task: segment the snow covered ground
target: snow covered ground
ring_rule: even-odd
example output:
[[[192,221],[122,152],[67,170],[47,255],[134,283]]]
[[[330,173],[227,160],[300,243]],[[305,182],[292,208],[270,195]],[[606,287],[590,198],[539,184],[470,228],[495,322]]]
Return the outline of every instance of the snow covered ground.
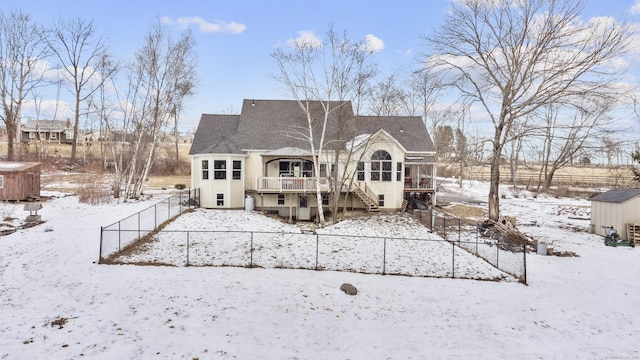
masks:
[[[640,285],[640,249],[605,247],[601,238],[586,232],[590,221],[581,219],[590,206],[588,200],[534,197],[524,192],[514,199],[506,188],[501,213],[517,217],[519,230],[552,244],[556,250],[575,251],[580,257],[528,256],[528,287],[515,282],[493,282],[455,279],[369,275],[346,272],[220,267],[97,265],[100,228],[149,206],[161,196],[145,202],[92,206],[80,204],[75,196],[58,196],[45,203],[40,213],[45,223],[0,238],[0,359],[425,359],[640,359]],[[449,184],[442,192],[458,192],[485,200],[488,185],[470,181],[461,188]],[[368,223],[361,230],[349,223],[352,232],[389,231],[402,235],[402,228],[389,223]],[[20,205],[2,204],[3,215],[23,220],[28,214]],[[358,288],[357,296],[348,296],[338,288],[346,281]],[[215,217],[203,219],[198,223],[216,227]],[[222,218],[223,223],[242,223],[242,219]]]
[[[317,230],[317,234],[303,233],[301,226],[284,223],[256,212],[246,212],[242,210],[222,210],[198,209],[193,212],[185,213],[167,226],[149,242],[142,245],[140,250],[126,253],[114,259],[119,263],[134,264],[138,263],[183,266],[251,266],[267,268],[312,269],[337,270],[373,274],[396,274],[403,275],[517,281],[515,277],[501,271],[468,252],[456,247],[434,234],[407,214],[381,214],[357,217]],[[115,244],[118,240],[118,232],[111,232],[103,236],[103,243],[108,241]],[[523,255],[515,255],[522,261]],[[104,246],[114,248],[118,246]]]

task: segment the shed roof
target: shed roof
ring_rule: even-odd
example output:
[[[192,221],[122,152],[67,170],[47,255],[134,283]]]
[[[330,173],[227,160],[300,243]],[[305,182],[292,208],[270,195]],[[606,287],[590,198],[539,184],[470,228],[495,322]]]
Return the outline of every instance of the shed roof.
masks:
[[[601,194],[594,196],[589,200],[594,201],[601,202],[618,203],[623,203],[636,197],[640,196],[640,189],[613,189]]]
[[[0,173],[18,172],[22,171],[36,167],[40,165],[40,163],[32,162],[20,162],[4,161],[0,161]]]

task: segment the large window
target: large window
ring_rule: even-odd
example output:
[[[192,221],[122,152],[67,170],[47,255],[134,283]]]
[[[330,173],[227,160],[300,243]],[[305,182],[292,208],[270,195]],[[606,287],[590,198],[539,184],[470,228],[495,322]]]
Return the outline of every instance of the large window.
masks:
[[[241,161],[235,160],[233,161],[232,178],[234,180],[241,180]]]
[[[371,181],[392,181],[392,163],[390,154],[385,151],[381,150],[376,152],[372,155],[371,162]]]
[[[310,161],[293,161],[281,160],[279,163],[279,175],[287,177],[313,177],[313,163]]]
[[[226,167],[227,169],[227,164],[226,160],[214,160],[214,179],[218,180],[222,180],[227,178],[227,174]]]
[[[201,164],[202,174],[202,179],[204,180],[208,180],[209,178],[209,161],[207,160],[202,160]]]

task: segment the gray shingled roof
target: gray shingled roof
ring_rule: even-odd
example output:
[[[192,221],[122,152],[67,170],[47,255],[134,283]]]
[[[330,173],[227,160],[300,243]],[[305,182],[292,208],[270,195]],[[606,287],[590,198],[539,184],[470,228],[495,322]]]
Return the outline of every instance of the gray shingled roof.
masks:
[[[593,201],[614,203],[623,203],[627,201],[640,195],[640,190],[636,189],[614,189],[598,195],[594,196],[589,200]]]
[[[306,115],[296,100],[254,100],[244,99],[240,115],[218,115],[202,114],[189,155],[212,153],[242,153],[242,150],[259,150],[270,151],[287,148],[309,149],[309,143],[295,134],[308,134]],[[410,152],[434,152],[435,148],[421,118],[417,116],[394,116],[388,117],[366,116],[354,116],[350,102],[331,102],[337,110],[331,113],[328,122],[326,139],[337,139],[340,132],[343,141],[361,134],[374,134],[382,128],[400,142]],[[316,101],[309,104],[317,119],[315,133],[319,134],[323,113],[321,102]],[[350,118],[347,128],[338,132],[339,117]],[[344,142],[336,142],[340,146],[344,146]],[[224,140],[226,146],[220,146]],[[316,138],[316,146],[320,139]]]

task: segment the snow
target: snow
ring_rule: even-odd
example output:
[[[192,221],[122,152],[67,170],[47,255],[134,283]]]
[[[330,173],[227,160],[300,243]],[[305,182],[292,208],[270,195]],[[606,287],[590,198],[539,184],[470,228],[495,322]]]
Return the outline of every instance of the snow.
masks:
[[[518,229],[560,250],[577,252],[578,257],[527,255],[528,286],[512,281],[486,281],[363,274],[334,271],[291,270],[268,268],[107,265],[96,264],[101,228],[150,206],[164,195],[142,202],[92,206],[79,203],[76,196],[55,193],[38,213],[45,223],[0,238],[0,359],[149,359],[591,359],[640,359],[638,340],[640,256],[636,248],[606,247],[601,237],[588,233],[588,200],[537,196],[521,190],[516,197],[505,187],[501,207],[502,214],[516,217]],[[198,209],[189,223],[194,229],[255,229],[273,225],[273,231],[291,230],[290,225],[244,212],[221,212],[212,217]],[[402,222],[378,222],[353,219],[322,230],[345,234],[391,234],[410,237],[419,230]],[[454,184],[443,184],[441,193],[458,193],[477,201],[486,201],[487,183],[465,182],[461,189]],[[3,214],[22,220],[29,214],[20,205],[3,204]],[[358,288],[358,294],[350,297],[338,289],[346,281]]]

